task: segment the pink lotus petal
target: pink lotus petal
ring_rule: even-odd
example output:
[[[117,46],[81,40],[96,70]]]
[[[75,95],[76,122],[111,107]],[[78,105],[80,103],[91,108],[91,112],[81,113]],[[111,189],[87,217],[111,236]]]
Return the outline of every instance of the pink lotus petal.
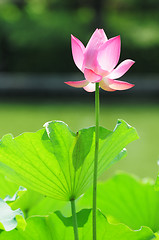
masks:
[[[120,54],[120,49],[121,45],[120,40],[120,36],[119,36],[112,38],[105,42],[101,48],[99,49],[97,57],[97,60],[102,69],[103,69],[110,72],[110,71],[114,70],[113,69],[117,64],[119,60]]]
[[[90,69],[85,68],[84,71],[84,75],[87,81],[94,83],[92,82],[96,83],[94,82],[100,82],[102,80],[102,76],[99,75],[94,72]]]
[[[85,48],[81,41],[76,38],[72,35],[71,34],[71,39],[72,53],[74,61],[77,67],[81,70],[82,68],[83,63],[84,59],[84,54]]]
[[[104,81],[106,81],[111,89],[118,90],[126,90],[131,88],[135,85],[133,84],[131,84],[127,82],[115,80],[107,78],[105,78]]]
[[[100,83],[100,86],[103,90],[113,92],[111,91],[115,91],[115,90],[110,88],[109,86],[109,82],[105,80],[105,82],[103,79]]]
[[[85,91],[86,90],[88,92],[94,92],[96,87],[95,83],[89,83],[87,86],[83,87]]]
[[[132,60],[128,60],[130,59],[126,60],[119,64],[116,69],[113,70],[107,77],[112,79],[116,79],[119,78],[124,75],[135,62]]]
[[[91,70],[96,70],[98,69],[97,54],[99,49],[107,40],[107,38],[105,34],[103,29],[96,29],[96,31],[94,32],[87,45],[86,48],[84,55],[84,58],[83,69],[86,68],[93,69]]]
[[[73,87],[79,88],[86,87],[84,86],[88,85],[89,82],[87,80],[83,80],[81,81],[71,81],[65,82],[66,84]]]
[[[92,48],[96,49],[103,45],[108,39],[107,38],[105,33],[103,29],[96,29],[92,36],[91,37],[86,47],[86,50],[91,50]]]

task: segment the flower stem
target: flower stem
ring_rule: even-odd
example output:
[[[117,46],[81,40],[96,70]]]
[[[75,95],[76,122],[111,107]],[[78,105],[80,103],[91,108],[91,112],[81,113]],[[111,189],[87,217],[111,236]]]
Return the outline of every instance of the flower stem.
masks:
[[[97,188],[97,175],[98,161],[98,157],[99,141],[99,83],[96,83],[95,100],[95,113],[96,119],[95,136],[95,151],[94,166],[94,170],[93,187],[93,240],[96,240],[96,210],[97,206],[96,202]]]
[[[78,229],[77,220],[76,213],[75,200],[73,199],[72,198],[71,203],[72,216],[73,222],[74,234],[74,238],[75,240],[79,240],[78,233]]]

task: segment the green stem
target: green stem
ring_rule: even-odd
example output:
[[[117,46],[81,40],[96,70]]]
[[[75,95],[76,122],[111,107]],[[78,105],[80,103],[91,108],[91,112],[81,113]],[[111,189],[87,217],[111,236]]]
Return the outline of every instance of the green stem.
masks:
[[[95,113],[96,119],[95,136],[95,151],[94,166],[94,170],[93,187],[93,240],[96,240],[96,212],[97,206],[96,202],[97,188],[97,176],[98,162],[98,158],[99,140],[99,83],[96,83],[95,100]]]
[[[75,240],[79,240],[78,233],[78,229],[77,220],[76,213],[75,200],[73,200],[75,199],[71,200],[71,204],[72,216],[73,222],[74,234],[74,238]]]

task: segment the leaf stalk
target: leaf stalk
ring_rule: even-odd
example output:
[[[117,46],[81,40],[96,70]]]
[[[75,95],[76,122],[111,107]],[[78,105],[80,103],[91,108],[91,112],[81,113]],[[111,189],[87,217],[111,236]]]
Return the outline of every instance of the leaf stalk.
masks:
[[[96,119],[95,136],[95,150],[94,167],[93,185],[93,240],[96,240],[96,213],[97,205],[96,201],[97,189],[97,178],[98,160],[99,142],[99,83],[96,83],[95,98],[95,115]]]
[[[72,216],[73,222],[74,234],[74,238],[75,240],[79,240],[78,233],[78,228],[77,219],[76,212],[75,201],[73,198],[71,201],[70,199],[71,204]]]

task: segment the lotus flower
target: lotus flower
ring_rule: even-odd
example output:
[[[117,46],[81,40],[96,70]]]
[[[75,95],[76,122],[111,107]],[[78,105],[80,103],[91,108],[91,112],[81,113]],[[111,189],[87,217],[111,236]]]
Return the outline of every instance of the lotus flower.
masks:
[[[70,81],[65,83],[73,87],[79,88],[83,87],[86,91],[91,92],[95,91],[95,83],[99,82],[99,86],[103,89],[107,91],[125,90],[133,87],[134,85],[127,82],[115,80],[119,78],[125,74],[134,63],[134,61],[129,59],[125,60],[116,67],[119,60],[120,55],[120,51],[121,45],[120,36],[114,37],[108,40],[105,33],[103,29],[96,29],[85,48],[81,41],[72,35],[71,36],[72,53],[74,61],[76,65],[84,74],[86,80],[80,81]]]

